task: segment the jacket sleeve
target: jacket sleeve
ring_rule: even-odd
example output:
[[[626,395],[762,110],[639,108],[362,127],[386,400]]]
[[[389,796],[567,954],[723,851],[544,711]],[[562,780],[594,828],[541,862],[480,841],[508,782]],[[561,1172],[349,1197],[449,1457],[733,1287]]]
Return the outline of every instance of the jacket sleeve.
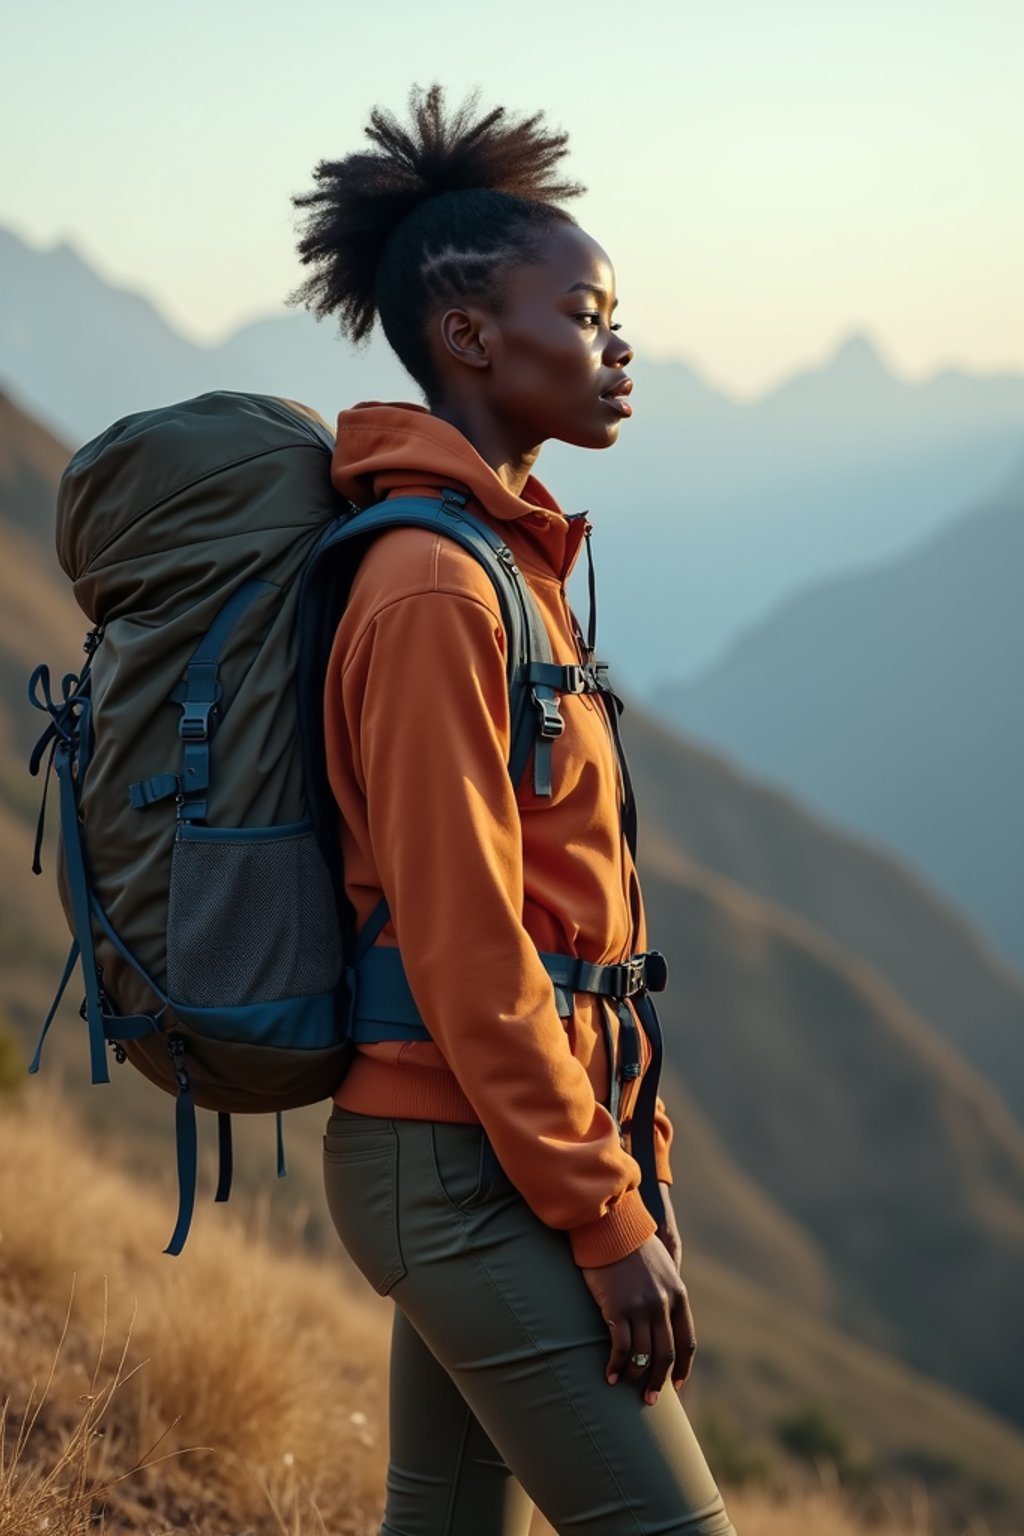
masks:
[[[496,612],[474,597],[441,589],[406,595],[377,611],[342,659],[343,712],[366,805],[370,840],[413,996],[434,1041],[482,1123],[505,1171],[542,1222],[568,1232],[576,1263],[591,1267],[614,1262],[638,1248],[657,1228],[639,1195],[640,1167],[622,1147],[612,1116],[597,1100],[583,1064],[573,1058],[548,976],[522,923],[523,871],[518,809],[507,769],[509,717],[503,631]]]

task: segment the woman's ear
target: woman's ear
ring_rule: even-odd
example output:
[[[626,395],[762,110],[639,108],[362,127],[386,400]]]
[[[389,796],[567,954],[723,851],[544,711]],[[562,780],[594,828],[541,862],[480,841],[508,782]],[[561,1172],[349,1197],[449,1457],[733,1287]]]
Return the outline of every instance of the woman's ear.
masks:
[[[469,308],[451,308],[441,317],[440,334],[444,348],[453,359],[466,366],[479,370],[490,366],[489,325],[490,316],[483,309]]]

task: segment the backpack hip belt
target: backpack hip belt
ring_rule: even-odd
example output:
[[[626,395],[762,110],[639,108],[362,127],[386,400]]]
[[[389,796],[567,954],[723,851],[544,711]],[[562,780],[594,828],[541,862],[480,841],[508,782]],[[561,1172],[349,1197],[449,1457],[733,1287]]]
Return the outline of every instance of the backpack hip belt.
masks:
[[[654,1115],[663,1049],[661,1027],[651,993],[664,990],[669,972],[664,956],[658,951],[643,952],[616,964],[597,964],[569,955],[537,951],[552,983],[556,1008],[561,1019],[572,1017],[574,992],[588,992],[614,1006],[620,1025],[616,1052],[607,1010],[602,1008],[610,1076],[608,1108],[620,1131],[629,1130],[632,1153],[641,1168],[640,1195],[659,1224],[665,1215],[657,1177],[654,1143]],[[360,954],[346,976],[350,1002],[348,1037],[356,1045],[399,1040],[428,1041],[432,1038],[416,1005],[398,948],[374,945]],[[640,1077],[640,1050],[631,1002],[650,1045],[651,1058],[628,1124],[620,1123],[619,1110],[622,1084]]]

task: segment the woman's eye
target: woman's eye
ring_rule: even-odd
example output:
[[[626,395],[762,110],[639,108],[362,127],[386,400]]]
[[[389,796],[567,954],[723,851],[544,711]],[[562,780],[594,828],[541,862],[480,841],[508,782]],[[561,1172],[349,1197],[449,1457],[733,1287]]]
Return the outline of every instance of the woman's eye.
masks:
[[[599,312],[592,311],[578,313],[575,318],[586,321],[594,325],[599,325],[601,322],[601,316]],[[613,333],[621,330],[621,324],[617,322],[610,325],[609,328]]]

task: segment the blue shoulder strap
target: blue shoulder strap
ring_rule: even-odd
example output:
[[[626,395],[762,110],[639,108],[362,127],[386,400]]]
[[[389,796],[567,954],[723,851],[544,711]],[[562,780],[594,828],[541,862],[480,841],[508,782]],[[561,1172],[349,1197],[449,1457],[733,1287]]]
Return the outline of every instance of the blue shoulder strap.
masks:
[[[482,565],[494,584],[507,636],[508,659],[507,663],[513,744],[519,740],[523,718],[529,713],[531,683],[528,674],[530,661],[551,662],[550,644],[533,598],[509,548],[499,534],[467,509],[465,494],[447,489],[440,498],[397,497],[355,514],[330,531],[313,556],[314,561],[329,560],[332,553],[356,540],[365,541],[390,528],[409,525],[435,531],[457,542]],[[518,773],[511,773],[517,783],[525,763],[525,756]],[[510,772],[517,766],[510,760]]]
[[[307,784],[307,802],[330,868],[338,873],[336,812],[324,769],[323,704],[322,689],[330,647],[363,547],[371,538],[393,527],[410,526],[435,531],[454,540],[480,563],[494,584],[507,637],[507,664],[511,733],[509,771],[513,784],[518,786],[534,747],[536,793],[551,793],[550,744],[562,731],[562,722],[557,710],[555,676],[575,670],[553,666],[549,639],[535,601],[508,545],[495,530],[467,509],[465,493],[449,488],[439,498],[396,497],[342,518],[328,529],[306,567],[299,603],[300,627],[299,717]],[[370,948],[388,919],[387,905],[382,899],[359,934],[356,959]],[[347,910],[341,882],[337,887],[340,911]]]

